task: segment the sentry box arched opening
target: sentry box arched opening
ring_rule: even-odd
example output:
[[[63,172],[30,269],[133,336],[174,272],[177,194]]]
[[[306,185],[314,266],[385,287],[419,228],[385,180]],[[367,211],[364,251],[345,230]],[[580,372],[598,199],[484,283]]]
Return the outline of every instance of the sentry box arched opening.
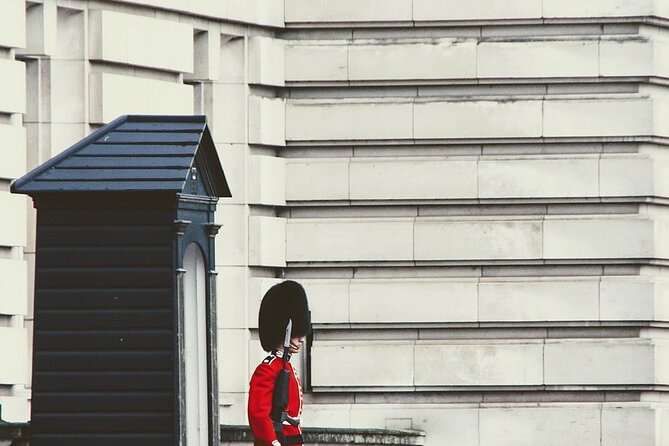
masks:
[[[37,212],[37,238],[31,432],[31,446],[151,446],[155,445],[218,446],[219,429],[217,395],[214,237],[219,227],[213,223],[217,198],[231,195],[204,116],[124,116],[104,127],[12,184],[12,192],[32,195]]]

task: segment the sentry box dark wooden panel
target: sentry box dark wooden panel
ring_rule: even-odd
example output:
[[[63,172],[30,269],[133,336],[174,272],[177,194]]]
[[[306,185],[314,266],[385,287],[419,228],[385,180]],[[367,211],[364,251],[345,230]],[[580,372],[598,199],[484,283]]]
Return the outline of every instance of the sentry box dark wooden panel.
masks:
[[[12,192],[32,195],[37,212],[37,236],[31,438],[31,446],[111,446],[218,445],[219,428],[217,404],[214,247],[214,237],[219,227],[213,223],[217,198],[231,195],[204,116],[123,116],[12,184]]]

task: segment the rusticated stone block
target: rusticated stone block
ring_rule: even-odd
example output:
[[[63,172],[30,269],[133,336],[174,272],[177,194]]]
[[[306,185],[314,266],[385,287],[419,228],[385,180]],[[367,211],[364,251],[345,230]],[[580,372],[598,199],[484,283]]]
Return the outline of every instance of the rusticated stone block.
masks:
[[[363,345],[359,343],[333,343],[319,342],[312,347],[312,385],[320,388],[345,386],[349,387],[412,386],[414,379],[414,355],[412,346],[386,342]],[[354,367],[340,367],[344,358],[347,363],[356,365]]]
[[[9,218],[5,218],[0,221],[0,246],[12,247],[15,246],[25,246],[27,241],[27,228],[26,197],[12,194],[8,192],[0,192],[0,207],[6,215],[12,216]]]
[[[419,386],[479,386],[510,385],[541,385],[543,380],[543,343],[527,341],[522,343],[475,343],[428,345],[419,344],[415,348],[415,384]]]
[[[509,101],[469,100],[457,101],[440,101],[419,103],[415,104],[414,123],[415,139],[454,139],[469,138],[536,137],[541,136],[542,121],[542,102],[535,100],[513,100]]]
[[[27,303],[28,299],[27,284],[28,284],[27,263],[24,261],[5,259],[0,259],[0,314],[9,315],[27,315]]]
[[[90,79],[90,118],[92,123],[107,123],[121,115],[126,114],[192,114],[194,106],[193,101],[193,86],[185,85],[171,82],[105,73],[106,74],[91,74]]]
[[[321,22],[373,22],[412,21],[412,0],[331,0],[316,2],[308,0],[285,0],[285,23],[297,23],[304,22],[308,23]]]
[[[464,260],[487,259],[523,259],[542,258],[542,231],[541,222],[521,219],[516,220],[436,219],[425,219],[415,221],[415,260]]]
[[[285,81],[342,81],[348,79],[348,45],[344,42],[337,44],[288,44],[285,49]]]
[[[13,179],[23,175],[26,171],[26,129],[20,126],[0,125],[0,140],[5,148],[0,153],[0,178]]]
[[[526,40],[481,42],[477,47],[477,76],[481,78],[515,78],[538,77],[597,77],[599,73],[599,40],[594,38],[579,40],[554,40],[529,38]]]
[[[392,139],[404,139],[411,138],[413,134],[412,125],[413,104],[409,103],[385,102],[343,102],[321,101],[296,101],[288,101],[286,109],[286,139],[290,141],[357,140]]]
[[[389,219],[369,221],[368,219],[336,219],[335,221],[327,219],[307,219],[301,220],[291,219],[287,221],[286,232],[286,260],[290,262],[321,261],[410,260],[413,255],[413,225],[411,221],[400,219]]]
[[[542,0],[513,0],[501,2],[493,0],[476,0],[464,2],[456,0],[413,0],[414,21],[445,21],[478,20],[531,18],[540,18],[542,13]]]
[[[285,266],[286,246],[286,220],[282,218],[259,216],[251,216],[248,221],[249,239],[249,257],[248,261],[250,265],[265,266]]]
[[[4,59],[0,59],[0,79],[3,79],[0,83],[0,112],[9,113],[21,113],[25,112],[26,106],[26,71],[25,64],[19,61]]]
[[[141,66],[188,73],[193,72],[193,30],[191,26],[184,23],[104,10],[92,10],[89,14],[89,33],[90,37],[89,56],[91,60],[101,60],[124,64]]]

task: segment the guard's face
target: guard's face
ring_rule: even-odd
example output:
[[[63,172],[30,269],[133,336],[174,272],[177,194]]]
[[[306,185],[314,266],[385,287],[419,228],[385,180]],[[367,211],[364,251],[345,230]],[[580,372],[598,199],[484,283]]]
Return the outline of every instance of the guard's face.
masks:
[[[289,350],[291,354],[295,354],[300,352],[306,338],[305,336],[300,336],[302,337],[292,337],[290,341],[290,348]]]

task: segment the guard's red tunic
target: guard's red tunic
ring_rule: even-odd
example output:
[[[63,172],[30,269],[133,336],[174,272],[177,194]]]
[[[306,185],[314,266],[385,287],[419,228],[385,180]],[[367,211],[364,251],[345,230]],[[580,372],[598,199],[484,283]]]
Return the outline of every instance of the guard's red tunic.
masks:
[[[278,374],[284,366],[283,359],[273,354],[264,359],[256,369],[252,376],[250,383],[248,411],[249,424],[255,440],[254,446],[268,446],[277,440],[270,415],[272,408],[272,400],[274,387]],[[302,389],[298,378],[291,364],[287,362],[286,367],[290,372],[287,413],[292,417],[299,418],[301,415],[303,404]],[[301,428],[283,423],[283,436],[294,436],[302,434]]]

